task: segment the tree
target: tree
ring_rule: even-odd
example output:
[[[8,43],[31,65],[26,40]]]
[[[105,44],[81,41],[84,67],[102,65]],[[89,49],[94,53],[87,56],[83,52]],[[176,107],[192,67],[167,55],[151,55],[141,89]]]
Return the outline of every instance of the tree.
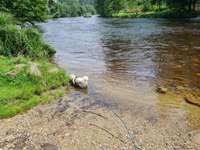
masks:
[[[47,19],[48,13],[48,0],[0,0],[0,4],[10,12],[16,17],[20,19],[22,21],[43,21]]]
[[[105,0],[97,0],[96,5],[96,9],[98,13],[102,16],[106,16],[105,11],[105,7],[104,6]]]
[[[127,1],[125,0],[97,0],[97,10],[100,15],[105,16],[110,16],[114,13],[116,13],[125,8],[126,4]]]
[[[54,15],[52,16],[59,17],[72,17],[81,16],[86,14],[90,14],[92,15],[96,13],[96,11],[93,5],[94,1],[95,0],[60,0],[58,1],[59,9],[56,11],[59,13],[55,13],[60,15]]]
[[[195,11],[196,5],[196,4],[198,0],[166,0],[168,5],[172,8],[177,9],[187,9],[189,11]]]

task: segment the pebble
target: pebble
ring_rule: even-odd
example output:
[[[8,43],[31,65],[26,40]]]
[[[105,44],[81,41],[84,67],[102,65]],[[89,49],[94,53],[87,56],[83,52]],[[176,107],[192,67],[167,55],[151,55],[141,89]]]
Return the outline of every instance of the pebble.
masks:
[[[179,90],[184,90],[186,88],[182,86],[177,86],[176,89]]]
[[[41,146],[43,150],[58,150],[57,146],[54,145],[49,143],[46,143]]]
[[[200,133],[197,134],[192,137],[192,141],[196,144],[200,145]]]
[[[200,73],[196,73],[197,76],[200,77]]]
[[[158,93],[165,94],[167,93],[168,89],[164,87],[158,87],[157,90]]]

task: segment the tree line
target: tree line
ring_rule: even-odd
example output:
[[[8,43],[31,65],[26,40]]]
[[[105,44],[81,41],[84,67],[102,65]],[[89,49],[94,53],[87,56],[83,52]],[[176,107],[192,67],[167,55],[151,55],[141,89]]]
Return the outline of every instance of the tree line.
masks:
[[[51,17],[73,17],[80,16],[88,14],[92,15],[96,13],[93,0],[0,0],[0,11],[7,12],[8,12],[14,15],[14,16],[22,21],[43,21]]]
[[[98,13],[102,16],[112,16],[112,14],[117,13],[123,10],[125,12],[140,12],[155,11],[160,12],[158,11],[169,10],[175,12],[173,13],[186,12],[194,12],[196,8],[196,6],[199,1],[200,0],[97,0],[97,8],[96,6]]]
[[[88,15],[94,15],[96,12],[94,5],[91,0],[62,0],[56,1],[50,0],[49,2],[50,14],[54,17],[72,17]]]
[[[22,21],[43,21],[49,18],[70,17],[93,15],[96,14],[96,10],[101,16],[108,17],[112,17],[114,13],[115,15],[121,12],[129,14],[141,14],[144,12],[157,12],[153,14],[164,14],[168,16],[173,15],[181,16],[186,15],[195,14],[196,5],[200,0],[0,0],[0,11],[9,12]]]

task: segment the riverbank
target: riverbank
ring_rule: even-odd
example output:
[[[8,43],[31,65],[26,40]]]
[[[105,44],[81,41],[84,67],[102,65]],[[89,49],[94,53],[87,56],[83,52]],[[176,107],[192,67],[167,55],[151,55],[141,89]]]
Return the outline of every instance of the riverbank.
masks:
[[[52,47],[45,43],[42,38],[42,34],[35,28],[31,25],[27,26],[22,22],[12,16],[10,13],[0,12],[0,78],[0,118],[7,118],[30,109],[40,103],[47,102],[53,98],[59,97],[63,95],[64,91],[59,88],[65,86],[69,84],[69,78],[62,69],[58,68],[55,64],[53,64],[48,60],[54,55],[55,51]]]
[[[4,118],[11,117],[17,114],[25,111],[30,109],[40,103],[44,103],[49,101],[53,98],[61,97],[65,91],[60,88],[68,85],[69,81],[68,77],[63,70],[60,69],[55,65],[51,63],[44,59],[31,60],[31,59],[20,56],[18,57],[7,57],[1,56],[0,59],[0,118]]]
[[[74,91],[72,90],[68,96],[44,105],[39,105],[26,113],[13,117],[13,118],[1,120],[0,129],[1,127],[0,138],[0,148],[5,149],[23,149],[46,150],[52,149],[55,150],[61,150],[70,149],[77,150],[81,149],[84,150],[93,149],[97,150],[106,149],[119,149],[130,150],[135,148],[153,150],[157,149],[170,150],[174,149],[181,150],[193,149],[198,150],[199,146],[199,140],[200,130],[196,130],[194,131],[188,130],[186,124],[179,123],[184,117],[184,115],[176,114],[181,117],[177,121],[174,117],[159,119],[155,116],[148,118],[149,113],[153,113],[156,109],[149,105],[144,106],[143,104],[137,103],[132,107],[132,111],[128,110],[124,111],[116,110],[112,107],[105,107],[96,103],[96,100],[80,92]]]
[[[139,12],[128,12],[120,11],[122,12],[112,14],[111,17],[122,18],[193,18],[198,16],[198,12],[194,11],[178,11],[168,10],[164,10],[162,11],[155,11]]]

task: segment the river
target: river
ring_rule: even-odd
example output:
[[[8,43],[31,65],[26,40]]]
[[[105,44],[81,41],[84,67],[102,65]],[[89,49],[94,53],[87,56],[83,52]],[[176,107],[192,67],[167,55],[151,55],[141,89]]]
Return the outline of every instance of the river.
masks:
[[[200,129],[200,108],[185,102],[184,97],[188,95],[194,99],[199,100],[200,96],[200,19],[182,19],[178,20],[168,19],[110,19],[95,17],[89,18],[63,18],[49,21],[41,25],[44,31],[44,39],[57,50],[54,60],[58,65],[69,73],[74,73],[81,76],[85,75],[89,76],[89,87],[86,93],[89,97],[93,99],[99,104],[118,112],[128,124],[132,125],[139,119],[142,127],[142,122],[149,122],[150,125],[155,126],[155,130],[159,131],[159,127],[166,129],[171,128],[183,128],[187,131],[194,131]],[[160,94],[155,90],[160,86],[168,88],[167,94]],[[156,133],[154,133],[154,141],[156,138]]]

